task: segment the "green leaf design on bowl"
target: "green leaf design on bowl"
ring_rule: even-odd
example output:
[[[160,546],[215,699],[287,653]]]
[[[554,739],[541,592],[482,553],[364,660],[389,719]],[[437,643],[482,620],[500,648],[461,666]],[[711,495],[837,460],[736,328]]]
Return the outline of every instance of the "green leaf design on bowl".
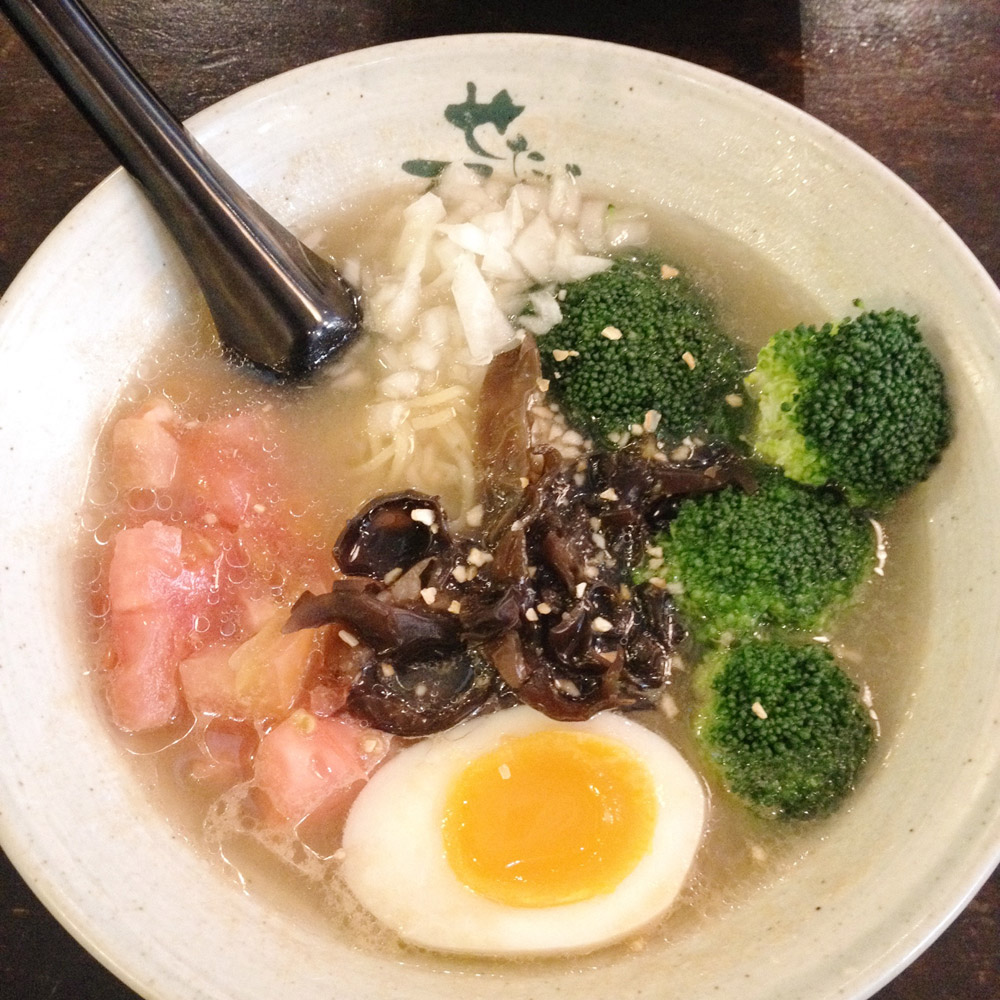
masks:
[[[499,160],[505,158],[489,150],[477,134],[477,130],[490,125],[501,137],[525,109],[525,105],[516,104],[506,89],[499,90],[488,102],[479,102],[476,83],[469,81],[466,85],[465,101],[446,105],[443,114],[444,119],[463,133],[465,143],[469,150],[482,159]],[[435,179],[454,161],[434,158],[413,158],[403,162],[401,166],[405,173],[427,179]],[[514,176],[518,176],[517,158],[523,154],[534,164],[545,162],[545,156],[541,151],[532,149],[526,136],[520,133],[504,143],[510,155],[511,170]],[[491,164],[476,160],[465,161],[465,166],[484,177],[490,176],[496,168]],[[577,164],[566,164],[565,170],[576,178],[582,171]],[[543,171],[534,166],[531,173],[542,176]]]

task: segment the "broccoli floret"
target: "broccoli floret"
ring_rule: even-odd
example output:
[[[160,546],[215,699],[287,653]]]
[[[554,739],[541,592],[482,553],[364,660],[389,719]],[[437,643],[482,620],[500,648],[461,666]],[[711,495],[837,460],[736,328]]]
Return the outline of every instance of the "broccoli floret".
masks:
[[[843,605],[874,567],[877,541],[871,523],[832,489],[802,486],[772,470],[765,470],[753,494],[733,487],[682,502],[668,528],[654,538],[653,554],[637,571],[637,581],[659,577],[677,592],[675,601],[689,628],[700,638],[712,640],[727,632],[744,635],[766,627],[805,629],[820,627],[834,610]]]
[[[720,331],[710,307],[685,277],[651,257],[617,259],[608,270],[565,286],[561,320],[540,341],[543,372],[572,425],[599,441],[606,441],[637,424],[642,425],[648,410],[661,414],[657,432],[665,441],[699,433],[735,441],[745,429],[742,401],[742,378],[749,367],[734,344]]]
[[[756,369],[744,381],[758,399],[757,418],[751,441],[763,460],[781,466],[790,477],[808,484],[836,484],[856,506],[882,507],[926,476],[949,440],[951,420],[942,370],[922,339],[915,317],[891,308],[883,312],[869,312],[818,328],[803,325],[777,333],[760,352]]]
[[[809,818],[827,813],[853,788],[873,742],[873,726],[869,712],[861,701],[856,688],[827,647],[815,643],[799,644],[772,639],[742,641],[729,648],[712,652],[698,668],[694,682],[699,704],[694,721],[699,743],[731,792],[758,811],[784,818]]]

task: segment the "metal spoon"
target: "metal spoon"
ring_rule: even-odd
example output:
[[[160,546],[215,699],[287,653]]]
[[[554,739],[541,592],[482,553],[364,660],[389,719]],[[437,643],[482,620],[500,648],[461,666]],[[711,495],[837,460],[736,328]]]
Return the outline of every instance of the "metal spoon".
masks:
[[[237,358],[286,378],[306,375],[350,343],[361,331],[360,297],[329,262],[315,254],[261,208],[210,157],[135,72],[86,8],[75,0],[0,0],[0,9],[139,185],[175,238],[201,286],[225,350]]]

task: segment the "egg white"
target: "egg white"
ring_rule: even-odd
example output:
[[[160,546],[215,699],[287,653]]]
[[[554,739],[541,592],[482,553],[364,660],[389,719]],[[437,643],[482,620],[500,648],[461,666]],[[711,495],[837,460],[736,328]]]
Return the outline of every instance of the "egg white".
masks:
[[[440,951],[486,955],[536,955],[588,951],[636,933],[666,911],[681,890],[703,834],[707,808],[703,784],[674,747],[639,724],[613,713],[602,713],[582,723],[558,722],[524,706],[470,721],[405,749],[377,772],[355,801],[347,818],[343,838],[343,874],[349,888],[364,907],[407,942]],[[479,895],[457,879],[446,857],[442,828],[448,790],[453,780],[475,759],[495,748],[503,739],[558,729],[602,736],[625,744],[646,764],[655,789],[657,816],[650,850],[612,892],[581,901],[552,907],[523,908],[509,906]]]

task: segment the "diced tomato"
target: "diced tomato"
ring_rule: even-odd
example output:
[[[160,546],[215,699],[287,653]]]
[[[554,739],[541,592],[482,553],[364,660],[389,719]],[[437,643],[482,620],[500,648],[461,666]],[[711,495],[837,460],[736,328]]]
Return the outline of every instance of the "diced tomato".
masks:
[[[274,433],[265,414],[260,409],[194,425],[184,432],[178,474],[178,486],[184,500],[187,514],[196,520],[208,513],[233,530],[252,514],[266,514],[275,502],[272,471],[275,464]]]
[[[270,596],[238,590],[237,597],[241,610],[241,616],[247,634],[255,634],[260,631],[275,612],[275,602]]]
[[[258,408],[186,428],[181,439],[181,454],[176,486],[179,509],[189,522],[215,522],[236,533],[247,573],[262,582],[284,586],[287,593],[295,595],[310,586],[328,587],[331,580],[329,552],[318,550],[315,540],[317,526],[292,516],[289,507],[293,489],[278,443],[279,438],[271,411]]]
[[[161,400],[135,415],[119,419],[113,428],[111,463],[113,480],[122,489],[139,489],[160,490],[168,488],[173,481],[180,457],[180,445],[171,428],[177,417],[167,401]]]
[[[112,613],[113,640],[116,662],[108,678],[107,695],[113,719],[120,728],[132,732],[149,730],[169,724],[181,709],[175,650],[177,642],[175,617],[170,610],[134,609]]]
[[[289,511],[285,467],[277,446],[279,439],[271,410],[262,407],[215,420],[185,423],[165,400],[118,421],[114,431],[113,455],[119,487],[158,489],[180,526],[153,520],[134,527],[136,510],[124,511],[126,527],[115,539],[109,571],[110,634],[113,665],[108,676],[108,695],[115,721],[123,730],[136,731],[163,726],[179,715],[186,703],[194,712],[221,717],[273,723],[304,702],[304,687],[317,641],[312,630],[283,636],[274,596],[283,593],[290,601],[308,587],[327,589],[333,576],[328,553],[316,543],[316,525],[305,526]]]
[[[247,570],[258,579],[280,585],[290,597],[296,597],[308,588],[316,592],[326,592],[335,578],[328,546],[318,547],[313,536],[309,537],[286,511],[275,511],[249,520],[238,528],[236,534],[247,561]]]
[[[342,717],[322,718],[300,709],[263,736],[255,762],[254,783],[264,792],[277,813],[288,823],[294,826],[313,814],[339,805],[357,784],[365,780],[389,749],[391,737]]]
[[[229,662],[235,671],[235,689],[238,702],[248,710],[252,718],[260,720],[284,716],[289,711],[301,693],[310,667],[310,656],[316,647],[314,630],[302,630],[286,634],[281,631],[289,616],[289,609],[278,609],[258,633],[241,645],[232,655]]]
[[[140,731],[168,724],[180,710],[180,690],[177,669],[178,661],[190,651],[196,611],[209,605],[209,595],[216,583],[222,550],[202,535],[151,520],[139,528],[124,529],[116,536],[109,571],[110,627],[115,662],[108,677],[108,697],[115,723],[128,731]]]
[[[313,650],[317,648],[314,630],[303,630],[285,635],[281,630],[288,618],[288,609],[276,608],[272,602],[270,616],[256,634],[241,644],[227,643],[207,646],[186,659],[179,665],[181,684],[185,699],[192,711],[231,718],[263,721],[283,718],[292,708],[302,693],[310,666]]]
[[[226,717],[241,720],[246,717],[237,702],[235,694],[235,671],[229,660],[237,648],[236,643],[221,643],[207,646],[180,662],[179,667],[180,685],[186,703],[192,712],[219,717]]]
[[[309,711],[316,716],[328,717],[335,715],[345,707],[350,689],[350,683],[337,681],[331,683],[320,682],[313,685],[309,688],[307,706]]]
[[[140,527],[122,530],[116,537],[109,572],[109,598],[113,610],[118,612],[161,606],[171,601],[182,591],[189,591],[197,584],[182,555],[183,533],[180,527],[166,525],[156,520],[150,520]]]

